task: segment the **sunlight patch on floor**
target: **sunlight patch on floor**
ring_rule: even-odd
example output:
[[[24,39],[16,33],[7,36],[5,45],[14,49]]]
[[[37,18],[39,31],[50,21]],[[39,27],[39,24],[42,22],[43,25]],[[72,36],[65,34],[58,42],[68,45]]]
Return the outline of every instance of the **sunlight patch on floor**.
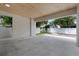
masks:
[[[69,37],[65,36],[55,35],[45,34],[44,36],[54,37],[63,39],[63,38],[69,41],[76,41],[76,37],[72,38],[74,37]]]

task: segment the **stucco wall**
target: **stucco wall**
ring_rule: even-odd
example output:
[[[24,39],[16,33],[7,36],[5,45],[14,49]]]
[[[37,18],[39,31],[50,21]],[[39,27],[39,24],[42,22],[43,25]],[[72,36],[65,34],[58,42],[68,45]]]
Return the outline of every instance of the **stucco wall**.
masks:
[[[76,36],[76,28],[49,28],[49,32],[53,33],[57,33],[70,34],[75,34]]]
[[[12,28],[10,28],[0,27],[0,38],[7,38],[11,37],[12,32]]]
[[[40,28],[36,28],[36,33],[40,33]]]
[[[49,27],[48,32],[53,33],[59,33],[68,34],[72,34],[76,35],[76,28],[50,28]],[[37,28],[36,31],[36,33],[40,33],[40,28]]]
[[[27,36],[27,37],[30,36],[30,22],[29,18],[20,16],[6,12],[2,11],[0,11],[0,15],[4,15],[13,17],[13,24],[12,33],[12,37],[16,37]]]

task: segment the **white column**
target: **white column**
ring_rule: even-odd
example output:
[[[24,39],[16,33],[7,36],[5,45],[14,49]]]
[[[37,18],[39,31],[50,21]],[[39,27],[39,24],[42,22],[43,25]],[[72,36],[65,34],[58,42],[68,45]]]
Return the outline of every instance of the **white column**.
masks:
[[[79,3],[77,6],[77,46],[79,46]]]
[[[34,19],[30,18],[30,36],[35,36],[36,34],[36,21],[35,23]]]

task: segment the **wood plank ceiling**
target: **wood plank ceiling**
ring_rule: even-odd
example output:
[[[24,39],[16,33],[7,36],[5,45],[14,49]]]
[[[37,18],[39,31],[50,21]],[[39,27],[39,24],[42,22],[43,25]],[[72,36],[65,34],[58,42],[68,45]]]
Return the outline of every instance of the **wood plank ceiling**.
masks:
[[[0,9],[1,11],[5,11],[15,14],[22,16],[35,18],[38,17],[46,15],[53,13],[54,13],[65,10],[76,7],[77,4],[73,3],[21,3],[23,4],[19,3],[15,4],[16,3],[9,4],[10,6],[11,7],[6,7],[4,4],[0,4]]]

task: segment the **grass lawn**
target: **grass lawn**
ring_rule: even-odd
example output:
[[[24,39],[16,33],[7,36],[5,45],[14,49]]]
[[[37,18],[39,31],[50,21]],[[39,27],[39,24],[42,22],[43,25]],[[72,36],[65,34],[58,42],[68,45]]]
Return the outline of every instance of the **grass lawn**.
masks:
[[[48,34],[52,34],[47,32],[46,32],[43,32],[35,34],[37,35],[41,35]]]

